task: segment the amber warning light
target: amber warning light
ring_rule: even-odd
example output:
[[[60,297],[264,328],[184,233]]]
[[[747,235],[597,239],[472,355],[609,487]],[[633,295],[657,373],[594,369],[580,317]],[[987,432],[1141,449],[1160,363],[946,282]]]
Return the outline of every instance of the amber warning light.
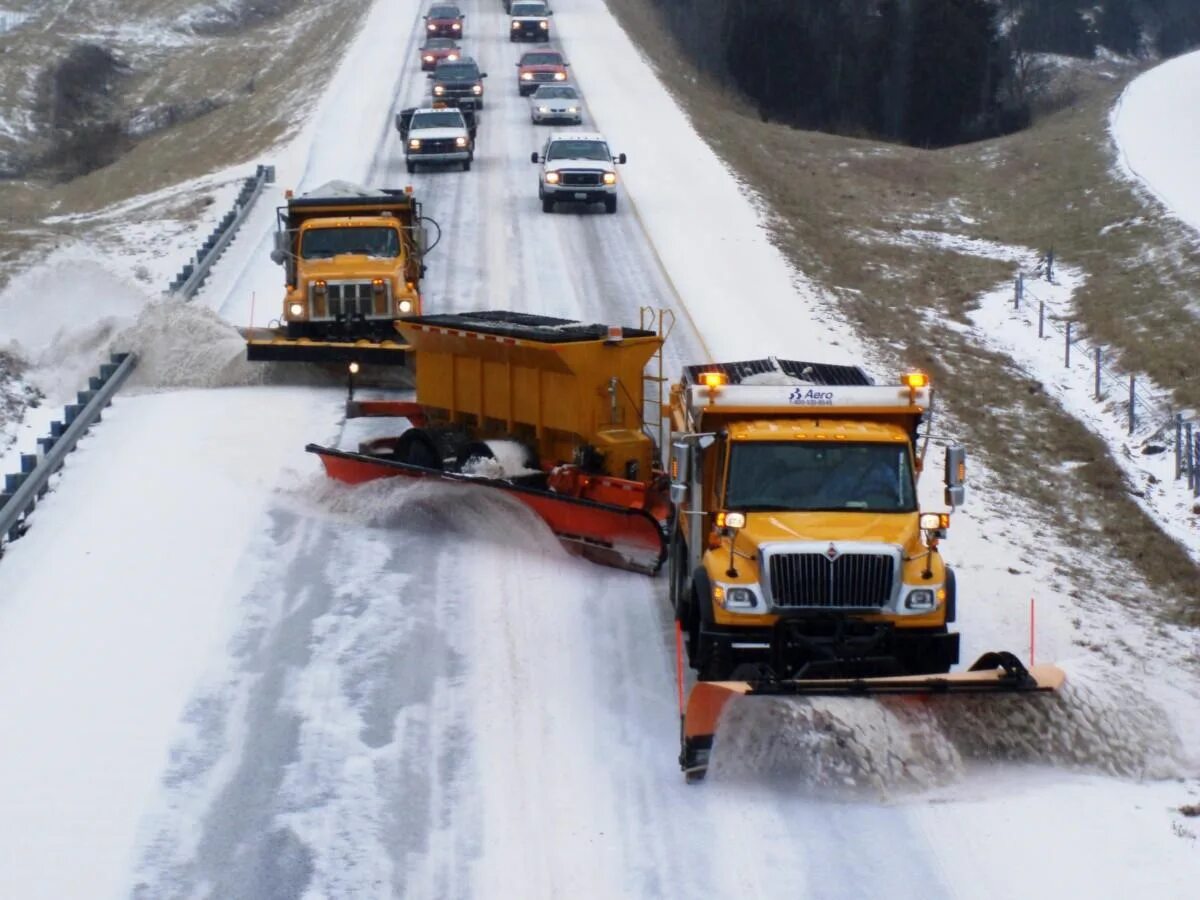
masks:
[[[929,386],[929,378],[925,373],[917,372],[903,374],[902,382],[911,389],[917,389]]]
[[[700,382],[707,388],[714,389],[722,386],[726,384],[728,380],[726,374],[719,372],[704,372],[699,375]]]

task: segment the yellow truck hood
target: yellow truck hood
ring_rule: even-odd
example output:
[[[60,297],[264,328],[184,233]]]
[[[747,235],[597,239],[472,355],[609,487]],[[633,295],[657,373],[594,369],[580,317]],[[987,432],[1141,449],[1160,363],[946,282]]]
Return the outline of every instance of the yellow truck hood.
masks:
[[[918,539],[918,515],[914,512],[897,513],[847,512],[777,512],[748,512],[746,525],[739,535],[738,546],[775,542],[836,542],[843,541],[874,542],[908,547]]]

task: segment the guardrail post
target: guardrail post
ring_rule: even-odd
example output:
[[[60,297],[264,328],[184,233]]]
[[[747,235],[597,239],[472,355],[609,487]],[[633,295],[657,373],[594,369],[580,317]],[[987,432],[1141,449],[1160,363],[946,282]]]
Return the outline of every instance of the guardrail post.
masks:
[[[1097,402],[1101,400],[1101,376],[1102,354],[1102,348],[1098,346],[1094,350],[1095,358],[1094,393],[1094,398]]]
[[[1039,339],[1044,337],[1044,301],[1039,300],[1038,334]]]
[[[1019,309],[1023,296],[1023,273],[1018,273],[1015,283],[1014,290],[1014,309]]]
[[[1069,369],[1070,366],[1070,352],[1072,333],[1072,322],[1068,321],[1066,325],[1065,354],[1065,359],[1064,366]]]
[[[1193,457],[1192,461],[1193,479],[1193,496],[1200,496],[1200,435],[1197,435],[1193,443]]]
[[[1188,482],[1189,486],[1192,486],[1195,475],[1195,468],[1192,450],[1193,446],[1193,424],[1189,422],[1185,425],[1186,439],[1185,443],[1186,453],[1185,458]]]

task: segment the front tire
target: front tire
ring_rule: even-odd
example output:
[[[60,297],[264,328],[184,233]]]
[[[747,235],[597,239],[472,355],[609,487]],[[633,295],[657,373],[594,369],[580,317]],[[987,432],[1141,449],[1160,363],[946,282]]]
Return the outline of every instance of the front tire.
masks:
[[[416,164],[411,161],[406,161],[406,166],[407,172],[411,174],[416,171]]]
[[[611,196],[604,199],[605,212],[609,214],[614,214],[617,210],[617,196]]]
[[[553,213],[554,201],[551,197],[542,196],[542,209],[543,213]]]

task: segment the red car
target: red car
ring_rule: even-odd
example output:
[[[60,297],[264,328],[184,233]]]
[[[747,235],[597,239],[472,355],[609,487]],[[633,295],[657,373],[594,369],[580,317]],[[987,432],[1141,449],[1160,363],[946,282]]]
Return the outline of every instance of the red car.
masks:
[[[456,61],[460,58],[461,52],[459,45],[453,38],[435,37],[437,38],[428,38],[420,49],[421,70],[430,71],[436,67],[437,63],[443,60]]]
[[[517,84],[520,96],[526,96],[535,92],[540,84],[549,83],[565,83],[568,78],[567,69],[569,65],[560,51],[540,50],[525,52],[518,63]]]
[[[426,24],[426,37],[444,37],[459,38],[464,34],[464,16],[458,7],[452,4],[436,4],[431,6],[425,18]]]

